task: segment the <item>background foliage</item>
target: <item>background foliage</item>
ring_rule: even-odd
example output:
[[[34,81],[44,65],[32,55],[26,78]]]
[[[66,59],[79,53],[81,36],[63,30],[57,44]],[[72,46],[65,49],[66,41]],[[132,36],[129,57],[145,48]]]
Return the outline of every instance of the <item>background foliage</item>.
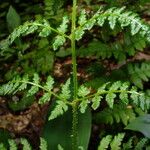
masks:
[[[79,82],[81,85],[78,92],[78,97],[84,100],[79,104],[79,109],[81,113],[87,112],[81,115],[79,127],[85,129],[86,135],[79,130],[80,145],[79,149],[102,149],[110,149],[114,150],[121,149],[140,149],[144,148],[149,149],[149,135],[144,134],[147,129],[147,123],[149,126],[149,116],[144,114],[149,114],[150,100],[149,80],[150,76],[150,55],[149,51],[150,33],[149,19],[150,15],[149,9],[150,5],[149,0],[119,0],[115,1],[109,0],[80,0],[78,8],[78,26],[76,31],[78,72]],[[2,108],[2,112],[0,112],[0,126],[2,129],[1,133],[5,135],[5,142],[0,136],[1,145],[1,149],[10,146],[12,150],[18,147],[24,149],[24,145],[38,149],[37,147],[43,149],[47,149],[45,139],[51,148],[66,149],[68,145],[71,125],[70,113],[68,108],[68,104],[71,98],[72,93],[71,54],[70,44],[67,38],[61,35],[65,34],[69,35],[72,2],[68,0],[46,0],[42,1],[38,0],[26,1],[17,0],[9,1],[0,1],[0,65],[0,82],[2,86],[0,88],[0,108]],[[11,121],[2,122],[5,118],[9,118],[12,113],[12,121],[19,115],[25,115],[35,103],[39,105],[34,113],[28,113],[37,115],[38,108],[43,111],[41,119],[44,122],[38,125],[31,119],[27,121],[31,122],[27,125],[33,128],[33,131],[28,130],[27,126],[18,132],[7,126]],[[56,103],[50,102],[50,98],[54,100],[53,95],[59,91],[58,97],[64,100],[59,99]],[[49,121],[65,113],[64,115],[51,122],[47,122],[47,113],[52,112],[49,116]],[[34,131],[39,133],[36,144],[34,143]],[[51,32],[51,26],[62,34],[58,35],[54,32]],[[32,141],[30,145],[23,137]],[[88,98],[88,93],[92,93],[93,97]],[[40,136],[45,137],[41,142],[40,146]],[[143,123],[146,127],[143,132],[142,128]],[[57,133],[61,138],[63,134],[63,140],[59,139]],[[125,130],[125,127],[135,131]],[[139,124],[139,128],[133,128]],[[4,130],[10,131],[6,134]],[[128,89],[128,93],[123,92]],[[118,89],[122,92],[117,93]],[[134,94],[138,91],[139,95]],[[33,135],[29,136],[30,131]],[[48,136],[47,133],[53,133]],[[58,85],[62,85],[61,89]],[[7,140],[11,138],[15,140]],[[142,124],[140,127],[139,122]]]

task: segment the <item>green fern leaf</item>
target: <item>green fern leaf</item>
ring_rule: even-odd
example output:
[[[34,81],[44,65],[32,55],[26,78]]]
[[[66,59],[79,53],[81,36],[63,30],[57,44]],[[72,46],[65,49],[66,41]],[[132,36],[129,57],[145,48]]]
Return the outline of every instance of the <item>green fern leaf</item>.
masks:
[[[54,109],[51,113],[51,114],[48,119],[48,120],[52,120],[58,117],[59,116],[64,114],[64,111],[65,113],[68,109],[68,107],[65,102],[59,100],[59,101],[56,102],[57,104]]]
[[[105,15],[104,13],[104,15],[100,15],[97,19],[97,22],[99,26],[103,26],[104,23],[107,18]]]
[[[128,98],[128,93],[126,91],[128,90],[129,84],[127,83],[123,83],[121,87],[120,88],[121,92],[122,91],[119,96],[119,97],[122,101],[123,103],[128,104],[129,103]]]
[[[137,88],[136,87],[132,87],[131,91],[130,89],[131,93],[131,96],[130,96],[133,101],[133,104],[134,102],[137,106],[139,102],[138,99]]]
[[[39,89],[38,86],[35,86],[33,85],[30,90],[28,90],[27,96],[31,96],[38,92]],[[34,74],[33,81],[34,84],[39,85],[39,81],[40,79],[38,75],[39,74]]]
[[[95,111],[100,105],[101,99],[104,97],[100,96],[96,96],[92,99],[93,105],[92,103],[92,107]]]
[[[118,90],[121,86],[121,82],[119,81],[115,82],[114,82],[109,89],[109,91],[114,91]]]
[[[0,150],[7,150],[2,142],[1,144],[0,142]]]
[[[51,93],[44,93],[44,94],[39,100],[39,104],[45,104],[45,103],[50,101],[51,95]]]
[[[54,79],[50,76],[48,76],[46,83],[47,84],[43,87],[45,88],[49,90],[49,91],[52,90],[54,82]]]
[[[145,101],[146,97],[144,93],[138,93],[140,94],[139,97],[139,105],[142,110],[145,110],[146,106]]]
[[[111,92],[109,92],[106,96],[106,100],[110,108],[113,108],[114,100],[116,98],[116,94],[115,94]]]
[[[38,25],[36,24],[39,23],[35,21],[34,23],[33,21],[33,25],[29,26],[28,25],[29,22],[27,22],[21,27],[23,28],[24,28],[24,32],[23,33],[22,32],[23,36],[28,35],[33,33],[38,29]],[[24,27],[23,27],[23,26],[24,26]]]
[[[112,136],[110,135],[108,135],[102,139],[98,147],[98,150],[106,150],[108,147],[112,139]]]
[[[44,138],[40,138],[40,150],[48,150],[48,148],[46,140]]]
[[[133,149],[136,150],[142,150],[145,146],[148,140],[147,138],[142,138],[137,144],[135,148]]]
[[[44,20],[43,22],[45,22],[43,24],[44,28],[40,31],[39,36],[44,37],[46,37],[50,35],[51,31],[50,26],[48,22],[49,21]]]
[[[9,139],[8,142],[9,142],[10,150],[17,150],[17,145],[15,141],[11,139]]]
[[[63,19],[62,24],[58,27],[60,28],[57,28],[58,31],[62,33],[64,33],[68,30],[67,29],[69,21],[68,17],[66,16],[64,16]]]
[[[64,85],[63,85],[61,90],[61,94],[59,95],[62,99],[67,100],[71,97],[70,85],[71,81],[70,78],[69,78]]]
[[[30,143],[25,139],[23,138],[21,138],[21,143],[23,146],[23,148],[21,149],[26,150],[32,150]]]
[[[78,20],[78,24],[81,25],[85,24],[87,20],[86,15],[86,11],[84,10],[82,10]]]
[[[120,150],[121,149],[120,145],[121,147],[121,143],[125,135],[124,133],[119,133],[119,134],[115,136],[110,145],[111,146],[111,150]]]
[[[81,85],[78,90],[78,95],[79,97],[83,97],[87,96],[90,92],[90,90],[86,87],[83,85]]]
[[[117,15],[115,16],[110,15],[108,18],[108,19],[110,26],[111,29],[114,29],[117,21]],[[114,11],[112,10],[116,8],[112,8],[111,10],[110,8],[108,12],[111,13]]]
[[[78,28],[75,32],[75,38],[78,42],[80,40],[85,32],[83,27]]]
[[[59,143],[58,146],[58,150],[64,150],[64,149]]]
[[[128,64],[127,68],[132,82],[137,86],[142,89],[143,89],[143,85],[142,81],[148,82],[150,77],[150,63],[148,62],[144,62],[141,64],[137,64],[139,63],[133,64]]]
[[[128,142],[123,144],[123,150],[128,150],[133,148],[132,144],[133,142],[133,137],[129,139]]]
[[[64,36],[61,36],[59,35],[55,37],[55,40],[53,44],[53,49],[56,50],[65,43],[66,40]]]
[[[90,102],[86,99],[84,100],[82,100],[79,106],[80,110],[81,113],[85,113],[87,107],[89,103]]]
[[[22,78],[21,82],[23,83],[18,87],[18,89],[16,90],[21,91],[27,88],[27,83],[29,80],[29,79],[28,75],[26,75]]]
[[[90,21],[89,19],[85,25],[84,24],[84,29],[87,30],[93,29],[92,28],[94,25],[96,21],[95,19],[90,19]]]

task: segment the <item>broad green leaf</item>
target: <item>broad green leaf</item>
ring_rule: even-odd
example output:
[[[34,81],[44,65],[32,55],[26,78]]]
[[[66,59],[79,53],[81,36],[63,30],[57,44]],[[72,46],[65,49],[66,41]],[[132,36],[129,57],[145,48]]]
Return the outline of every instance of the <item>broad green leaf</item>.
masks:
[[[143,115],[139,117],[138,117],[129,123],[125,129],[127,129],[140,132],[146,136],[148,138],[150,138],[150,114],[147,114]]]
[[[45,123],[45,125],[43,129],[43,134],[42,134],[45,140],[47,141],[48,145],[48,150],[52,149],[53,150],[58,150],[57,145],[58,147],[58,142],[64,149],[65,150],[70,150],[72,149],[71,138],[72,120],[72,112],[73,111],[69,110],[61,116],[55,119]],[[84,148],[84,150],[87,150],[91,133],[91,113],[89,107],[84,114],[80,114],[82,113],[78,112],[78,119],[79,120],[78,127],[78,131],[77,129],[78,135],[78,144],[79,148],[80,146]]]
[[[7,22],[10,33],[11,32],[17,27],[21,24],[21,20],[19,15],[16,11],[12,6],[10,6],[7,14]]]

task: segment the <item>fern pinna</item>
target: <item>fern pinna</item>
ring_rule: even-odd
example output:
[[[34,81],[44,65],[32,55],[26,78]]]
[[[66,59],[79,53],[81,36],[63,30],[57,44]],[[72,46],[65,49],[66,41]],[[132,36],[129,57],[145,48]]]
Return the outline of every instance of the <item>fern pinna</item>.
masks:
[[[134,139],[135,141],[134,137],[132,137],[126,142],[127,143],[123,142],[123,140],[125,137],[125,133],[117,133],[119,134],[114,136],[114,137],[111,135],[107,135],[107,136],[102,138],[98,147],[98,150],[105,150],[109,149],[114,150],[128,150],[130,149],[139,150],[144,148],[149,149],[148,141],[150,141],[146,138],[143,138],[141,139],[137,142],[138,141],[134,142]]]
[[[114,108],[113,107],[116,98],[119,97],[120,101],[126,105],[130,104],[131,103],[135,104],[143,109],[147,108],[147,98],[145,94],[138,91],[137,91],[136,87],[130,87],[129,83],[123,83],[119,81],[116,82],[112,84],[111,83],[107,83],[99,87],[96,93],[92,94],[91,93],[90,89],[89,89],[83,85],[80,86],[78,90],[78,97],[75,101],[79,103],[79,109],[81,113],[84,113],[88,105],[91,103],[92,108],[95,110],[100,106],[100,102],[105,99],[107,103],[110,108]],[[26,75],[23,77],[17,77],[11,81],[6,84],[2,85],[0,88],[0,95],[3,95],[14,94],[18,92],[23,90],[28,89],[27,94],[27,96],[31,96],[35,94],[40,90],[43,90],[44,94],[43,95],[39,100],[39,104],[43,104],[50,101],[51,97],[52,96],[59,100],[56,101],[57,105],[51,113],[49,120],[53,119],[60,115],[61,115],[68,110],[68,106],[71,106],[74,102],[70,100],[71,96],[70,85],[70,79],[67,80],[67,81],[62,87],[60,94],[53,92],[53,87],[54,81],[52,77],[50,76],[48,77],[46,83],[41,85],[39,76],[36,74],[34,74],[33,81],[30,81],[29,77]]]

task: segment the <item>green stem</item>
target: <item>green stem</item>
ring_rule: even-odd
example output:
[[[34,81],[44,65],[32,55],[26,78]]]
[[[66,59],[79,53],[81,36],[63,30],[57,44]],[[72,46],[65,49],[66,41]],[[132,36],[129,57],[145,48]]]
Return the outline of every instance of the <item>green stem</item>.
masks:
[[[75,102],[77,98],[78,85],[77,74],[77,70],[76,53],[76,47],[75,38],[76,22],[76,14],[77,0],[73,0],[72,17],[72,22],[71,37],[71,41],[72,57],[73,73],[73,78],[74,92],[73,97],[72,114],[72,150],[77,150],[78,148],[78,135],[77,131],[78,121],[78,104]]]
[[[77,103],[74,103],[74,105],[72,105],[72,116],[73,114],[72,118],[73,116],[72,121],[72,150],[77,150],[78,148],[78,114]]]
[[[73,73],[73,77],[74,91],[74,101],[77,97],[77,90],[78,86],[77,82],[78,84],[77,77],[77,70],[76,55],[76,49],[75,36],[76,22],[76,9],[77,5],[76,7],[77,1],[78,0],[73,0],[73,4],[72,17],[72,27],[71,34],[72,32],[71,36],[72,34],[71,41],[72,56]]]

